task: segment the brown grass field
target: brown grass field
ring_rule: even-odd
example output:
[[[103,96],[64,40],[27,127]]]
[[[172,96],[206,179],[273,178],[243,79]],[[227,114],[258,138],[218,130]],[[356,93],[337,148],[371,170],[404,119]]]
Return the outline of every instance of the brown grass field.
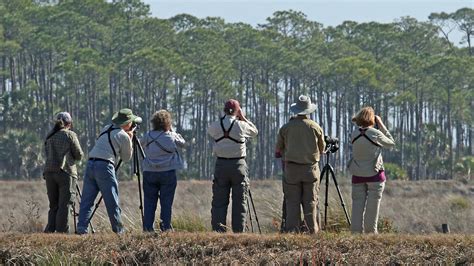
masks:
[[[347,230],[347,225],[334,186],[330,184],[328,230],[315,236],[279,234],[282,195],[280,181],[257,181],[250,183],[255,204],[264,234],[216,234],[210,232],[211,183],[207,181],[179,181],[173,211],[174,233],[157,235],[140,233],[141,223],[139,209],[138,187],[136,182],[120,182],[120,191],[124,222],[127,230],[126,235],[118,236],[110,233],[110,227],[105,210],[102,205],[92,222],[98,233],[87,236],[61,235],[46,235],[40,233],[45,225],[48,205],[45,185],[42,181],[30,182],[2,181],[0,187],[0,264],[19,263],[51,264],[74,263],[128,263],[227,263],[277,264],[324,263],[454,263],[467,264],[474,263],[474,183],[457,181],[430,181],[408,182],[388,181],[382,201],[380,227],[382,234],[374,236],[352,236]],[[350,184],[344,180],[340,180],[344,198],[350,212]],[[442,223],[448,223],[452,232],[448,235],[438,234]],[[319,192],[324,195],[324,183]]]

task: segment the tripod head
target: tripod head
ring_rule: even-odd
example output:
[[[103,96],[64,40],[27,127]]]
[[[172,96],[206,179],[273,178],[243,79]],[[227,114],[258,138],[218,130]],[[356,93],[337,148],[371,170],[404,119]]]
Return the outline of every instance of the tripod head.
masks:
[[[339,148],[339,142],[338,138],[332,137],[326,135],[324,136],[326,145],[324,152],[324,153],[328,154],[329,153],[335,153]]]
[[[136,160],[138,163],[138,153],[144,160],[146,157],[143,148],[138,138],[136,133],[138,129],[138,124],[133,131],[132,140],[133,153],[138,152],[136,157],[137,157]],[[135,158],[135,155],[134,156]]]
[[[130,128],[130,132],[131,131],[135,134],[136,131],[139,130],[140,126],[143,121],[143,119],[141,117],[137,116],[132,122],[132,124]]]

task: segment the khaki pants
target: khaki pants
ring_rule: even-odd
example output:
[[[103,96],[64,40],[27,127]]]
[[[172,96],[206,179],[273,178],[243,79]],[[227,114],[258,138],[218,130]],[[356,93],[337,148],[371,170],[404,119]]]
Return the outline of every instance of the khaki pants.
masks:
[[[367,182],[369,183],[352,184],[352,208],[351,231],[354,233],[377,233],[377,225],[380,203],[385,184],[385,182]]]
[[[319,229],[316,218],[317,213],[316,208],[318,203],[319,181],[319,169],[318,165],[302,165],[291,163],[287,163],[284,176],[283,185],[283,189],[286,207],[286,232],[299,232],[301,220],[301,205],[303,206],[304,226],[306,226],[311,234],[319,231]]]

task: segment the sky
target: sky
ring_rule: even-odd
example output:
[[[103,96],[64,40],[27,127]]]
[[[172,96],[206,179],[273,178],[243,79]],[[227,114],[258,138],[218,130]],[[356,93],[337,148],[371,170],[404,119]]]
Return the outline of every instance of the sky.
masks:
[[[393,22],[403,16],[410,16],[425,22],[431,12],[452,12],[463,7],[474,8],[474,0],[349,0],[296,0],[292,1],[274,0],[142,0],[151,7],[152,16],[162,18],[169,18],[179,14],[186,13],[201,18],[209,16],[224,18],[226,22],[243,22],[255,26],[266,23],[266,19],[276,11],[287,10],[291,9],[305,13],[309,20],[316,21],[326,26],[336,26],[347,20],[352,20],[358,22],[366,22],[373,21],[385,23]],[[461,34],[454,34],[453,38],[455,42],[459,42]]]

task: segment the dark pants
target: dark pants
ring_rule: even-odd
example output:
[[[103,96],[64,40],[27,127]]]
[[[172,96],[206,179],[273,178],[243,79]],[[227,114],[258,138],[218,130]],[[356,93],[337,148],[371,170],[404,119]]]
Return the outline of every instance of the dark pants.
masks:
[[[219,232],[226,232],[226,222],[227,210],[229,203],[229,194],[232,189],[232,230],[236,233],[244,231],[245,221],[246,221],[247,203],[249,184],[247,164],[244,159],[235,159],[231,160],[217,159],[215,167],[213,186],[213,193],[211,215],[212,217],[211,222],[213,230]]]
[[[68,223],[70,210],[75,198],[75,193],[76,179],[64,172],[46,172],[45,176],[47,191],[49,202],[48,223],[44,231],[48,233],[54,232],[69,233],[69,225]]]
[[[144,207],[144,221],[143,227],[145,231],[154,231],[154,226],[155,214],[158,199],[160,199],[161,212],[160,217],[161,221],[160,226],[161,231],[166,231],[172,229],[171,223],[172,211],[172,206],[177,185],[176,170],[169,170],[171,171],[157,172],[153,172],[145,171],[143,174]]]

